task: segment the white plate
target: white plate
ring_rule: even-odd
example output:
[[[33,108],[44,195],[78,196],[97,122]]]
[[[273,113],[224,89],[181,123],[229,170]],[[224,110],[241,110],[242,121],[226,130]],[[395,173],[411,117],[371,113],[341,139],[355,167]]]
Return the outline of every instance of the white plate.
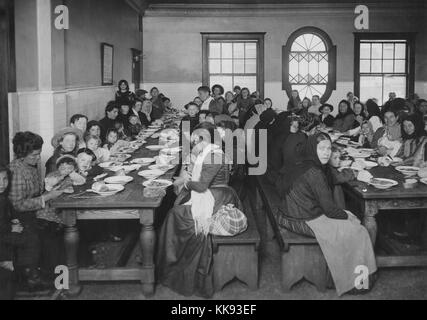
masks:
[[[104,179],[104,182],[108,184],[112,184],[125,185],[130,182],[134,180],[133,177],[127,176],[113,176],[115,177],[111,177]]]
[[[163,149],[164,149],[165,146],[163,145],[150,145],[152,146],[147,146],[145,147],[149,150],[155,151],[159,151]]]
[[[143,165],[147,165],[152,163],[156,161],[156,159],[152,158],[140,158],[132,160],[132,163],[137,164]]]
[[[108,162],[101,163],[100,162],[99,167],[106,169],[119,166],[122,165],[119,162],[115,161],[110,161]]]
[[[394,186],[398,185],[398,182],[390,179],[376,178],[374,179],[372,179],[370,183],[371,185],[378,189],[382,189],[383,190],[388,189]],[[373,183],[372,180],[375,180],[383,182],[388,184],[383,184]]]
[[[161,150],[160,153],[162,154],[171,155],[175,155],[179,153],[180,153],[181,149],[181,147],[175,147],[173,148],[166,148]]]
[[[400,166],[396,167],[396,170],[400,172],[406,176],[411,177],[417,175],[420,169],[419,167],[405,166]]]
[[[162,165],[154,164],[156,165],[152,165],[148,167],[151,170],[159,170],[167,172],[168,171],[174,168],[176,166],[172,165]]]
[[[118,184],[108,184],[107,186],[109,190],[110,191],[102,192],[96,191],[92,189],[88,190],[88,191],[96,193],[102,196],[110,196],[118,193],[124,190],[126,188],[122,185]]]
[[[366,169],[368,170],[378,166],[378,163],[371,161],[364,161],[365,165],[366,165]]]
[[[143,183],[143,186],[146,187],[159,188],[163,188],[165,189],[173,184],[171,181],[160,179],[156,179],[158,180],[150,180]],[[161,183],[162,185],[160,186],[152,185],[156,183]]]
[[[156,169],[158,170],[145,170],[138,173],[138,175],[147,179],[154,179],[159,177],[165,174],[165,171],[160,170]]]
[[[123,162],[129,159],[130,157],[131,159],[131,155],[127,154],[114,154],[113,156],[112,154],[110,158],[117,159],[118,161],[122,161]]]
[[[427,178],[423,178],[419,180],[421,181],[420,182],[426,185],[427,185]]]
[[[133,165],[123,166],[114,167],[109,169],[110,171],[117,172],[124,169],[125,173],[129,173],[133,171],[138,170],[140,167],[140,165],[136,165],[137,164]]]

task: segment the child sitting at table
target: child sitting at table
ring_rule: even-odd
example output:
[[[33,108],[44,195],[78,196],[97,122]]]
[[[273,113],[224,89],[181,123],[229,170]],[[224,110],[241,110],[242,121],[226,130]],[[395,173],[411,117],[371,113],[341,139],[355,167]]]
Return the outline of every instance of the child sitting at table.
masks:
[[[119,139],[119,133],[117,129],[112,128],[107,131],[107,135],[106,136],[107,142],[104,146],[105,149],[109,150],[111,155],[113,155],[119,152],[119,149],[128,146],[128,142]]]
[[[373,129],[372,123],[369,121],[364,121],[361,126],[361,130],[358,142],[364,148],[371,148],[371,144],[375,133]]]
[[[92,150],[86,148],[84,149],[80,149],[77,156],[78,174],[85,179],[85,182],[89,179],[99,175],[103,173],[103,170],[99,167],[95,166],[97,158],[96,157]]]
[[[72,186],[73,182],[70,175],[77,170],[77,164],[75,158],[69,155],[65,155],[57,160],[56,165],[57,170],[47,175],[45,179],[45,189],[48,193],[53,190],[64,190],[64,193],[73,193],[74,191]]]
[[[129,134],[132,140],[136,140],[136,139],[140,133],[143,129],[143,128],[142,124],[141,124],[138,116],[134,114],[135,115],[130,115],[129,120],[129,126],[128,128]]]
[[[90,149],[95,155],[97,159],[96,164],[107,162],[110,160],[110,152],[109,150],[105,148],[101,148],[101,143],[102,143],[101,139],[97,136],[93,135],[88,135],[85,137],[85,141],[88,149]]]
[[[341,166],[341,153],[339,149],[335,147],[332,147],[331,157],[328,164],[328,170],[330,173],[330,177],[332,180],[332,184],[334,187],[333,194],[336,205],[341,209],[346,209],[344,194],[341,185],[347,182],[351,181],[355,179],[355,176],[352,169],[347,168],[340,170],[339,169]]]
[[[117,130],[118,136],[118,140],[121,140],[126,141],[130,140],[130,137],[128,137],[128,134],[126,129],[125,128],[123,123],[121,122],[117,122],[115,123],[115,127]]]

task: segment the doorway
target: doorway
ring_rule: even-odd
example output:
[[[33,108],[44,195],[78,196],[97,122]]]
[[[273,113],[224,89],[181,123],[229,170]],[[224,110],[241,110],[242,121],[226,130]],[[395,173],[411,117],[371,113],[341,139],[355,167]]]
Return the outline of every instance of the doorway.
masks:
[[[8,92],[16,92],[16,78],[15,55],[15,47],[14,14],[14,0],[0,0],[0,81],[0,163],[5,164],[9,163],[9,123],[8,100]]]

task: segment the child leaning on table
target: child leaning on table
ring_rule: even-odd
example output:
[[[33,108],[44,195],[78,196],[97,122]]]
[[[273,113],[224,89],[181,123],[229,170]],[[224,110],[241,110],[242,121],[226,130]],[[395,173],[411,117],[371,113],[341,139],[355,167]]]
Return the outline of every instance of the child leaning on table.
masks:
[[[105,149],[109,150],[110,154],[113,155],[117,153],[118,153],[121,148],[129,146],[129,142],[122,140],[119,139],[119,133],[117,129],[112,128],[107,131],[106,142],[104,146]]]
[[[344,195],[341,185],[347,182],[354,180],[356,178],[352,169],[347,169],[337,170],[341,167],[341,163],[340,156],[341,158],[341,153],[339,149],[333,146],[332,149],[331,157],[328,164],[328,169],[330,172],[332,180],[334,200],[337,206],[342,209],[346,209]]]
[[[138,116],[134,114],[129,116],[129,123],[128,132],[132,140],[136,140],[136,139],[140,133],[143,129],[143,127]]]
[[[95,155],[97,159],[95,163],[96,164],[107,162],[110,160],[110,152],[109,150],[105,148],[101,148],[102,141],[101,140],[98,136],[92,135],[86,135],[85,140],[87,148],[91,150]]]

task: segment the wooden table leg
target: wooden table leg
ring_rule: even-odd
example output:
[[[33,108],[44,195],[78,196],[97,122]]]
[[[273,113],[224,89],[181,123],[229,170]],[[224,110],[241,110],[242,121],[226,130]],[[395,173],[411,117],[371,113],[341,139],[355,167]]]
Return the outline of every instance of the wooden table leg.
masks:
[[[373,246],[375,247],[376,240],[377,234],[377,227],[376,216],[378,213],[378,206],[376,201],[365,201],[364,206],[364,213],[363,224],[366,228],[367,229],[371,239]]]
[[[77,255],[78,255],[79,239],[79,233],[77,227],[77,214],[76,210],[68,210],[64,212],[63,218],[66,226],[65,228],[64,237],[65,245],[66,261],[69,272],[69,289],[66,294],[69,296],[78,296],[81,292],[82,288],[79,283],[79,271]]]
[[[150,297],[154,295],[155,277],[154,251],[156,242],[156,235],[154,227],[154,210],[150,209],[145,209],[140,211],[140,222],[142,226],[141,230],[140,239],[141,246],[142,250],[142,264],[141,277],[142,291],[145,297]]]

